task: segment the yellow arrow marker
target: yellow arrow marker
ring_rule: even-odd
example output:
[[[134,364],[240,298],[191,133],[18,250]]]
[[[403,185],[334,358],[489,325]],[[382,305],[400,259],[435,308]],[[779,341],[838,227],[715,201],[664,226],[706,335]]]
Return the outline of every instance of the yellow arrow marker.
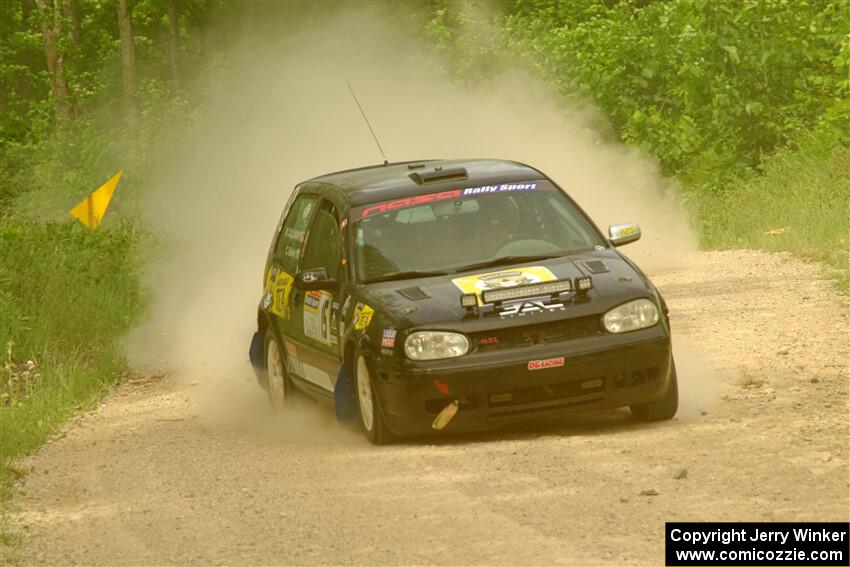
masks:
[[[95,229],[100,225],[105,214],[114,192],[123,174],[123,170],[119,172],[87,197],[71,210],[70,214],[79,221],[90,228]]]

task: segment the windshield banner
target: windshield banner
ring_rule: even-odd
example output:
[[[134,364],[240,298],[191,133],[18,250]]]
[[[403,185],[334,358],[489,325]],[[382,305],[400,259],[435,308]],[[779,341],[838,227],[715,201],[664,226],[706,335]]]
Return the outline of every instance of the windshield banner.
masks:
[[[357,221],[368,217],[423,204],[451,199],[461,199],[465,197],[523,191],[534,191],[538,189],[545,189],[552,186],[541,181],[533,181],[487,185],[460,189],[455,189],[434,193],[413,196],[387,201],[375,203],[355,208],[352,212],[352,220]]]

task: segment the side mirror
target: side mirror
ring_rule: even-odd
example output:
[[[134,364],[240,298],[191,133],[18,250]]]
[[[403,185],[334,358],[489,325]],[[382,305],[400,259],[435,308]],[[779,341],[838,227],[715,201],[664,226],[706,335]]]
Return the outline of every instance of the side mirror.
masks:
[[[609,234],[609,239],[612,245],[616,247],[634,242],[640,239],[641,235],[641,230],[638,224],[632,223],[628,224],[611,225],[608,230]]]
[[[331,290],[336,288],[338,282],[334,279],[329,277],[325,268],[319,268],[300,272],[295,279],[295,288],[306,291],[321,290]]]

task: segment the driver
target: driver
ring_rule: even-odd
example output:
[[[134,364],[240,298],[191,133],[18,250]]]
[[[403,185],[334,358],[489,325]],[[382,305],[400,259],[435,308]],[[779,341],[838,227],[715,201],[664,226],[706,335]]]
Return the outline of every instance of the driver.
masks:
[[[520,220],[519,207],[511,196],[488,195],[478,198],[479,210],[476,216],[478,221],[476,231],[486,256],[493,256],[496,252],[509,243],[519,234]]]

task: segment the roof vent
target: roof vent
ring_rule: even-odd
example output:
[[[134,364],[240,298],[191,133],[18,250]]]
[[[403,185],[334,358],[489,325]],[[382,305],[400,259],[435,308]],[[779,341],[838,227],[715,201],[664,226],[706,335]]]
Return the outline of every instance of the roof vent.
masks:
[[[438,170],[421,172],[417,171],[410,174],[410,178],[419,185],[431,183],[468,179],[468,173],[466,169],[461,167],[461,168],[442,169]]]
[[[421,169],[425,167],[427,165],[424,163],[411,163],[406,167],[410,170]]]

